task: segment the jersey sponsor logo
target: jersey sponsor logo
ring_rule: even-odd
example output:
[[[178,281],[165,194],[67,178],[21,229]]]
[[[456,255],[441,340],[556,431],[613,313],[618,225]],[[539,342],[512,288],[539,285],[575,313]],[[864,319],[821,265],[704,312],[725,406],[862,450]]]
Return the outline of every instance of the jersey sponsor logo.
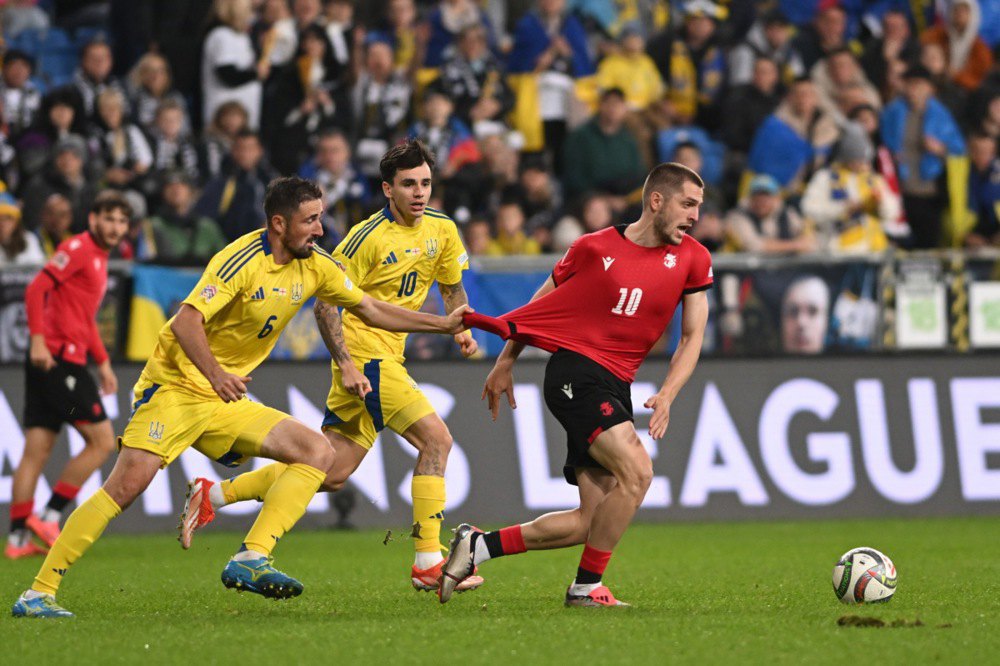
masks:
[[[616,259],[612,257],[602,257],[602,261],[604,266],[604,270],[607,271]]]
[[[254,292],[251,296],[251,301],[263,301],[266,295],[263,287],[259,287],[257,291]]]
[[[203,289],[200,296],[206,303],[210,301],[217,293],[217,287],[213,285],[206,285]]]
[[[664,266],[669,269],[671,269],[675,267],[677,263],[677,256],[672,253],[668,252],[664,258]]]
[[[603,416],[611,416],[614,411],[613,407],[610,402],[606,401],[600,405],[600,410]]]
[[[304,292],[304,288],[302,283],[297,283],[292,284],[291,291],[291,299],[294,304],[302,300]],[[342,270],[343,268],[342,264],[341,266]],[[338,265],[340,265],[338,261]]]
[[[283,297],[287,295],[287,289],[277,287],[273,287],[271,292],[279,297]]]
[[[149,425],[148,436],[149,440],[161,441],[165,430],[165,425],[157,421],[151,421]]]
[[[426,239],[426,254],[428,258],[433,258],[437,255],[438,251],[438,239]]]
[[[566,394],[569,399],[573,399],[573,394],[572,387],[571,383],[561,386],[561,390]]]
[[[394,251],[391,251],[387,257],[380,263],[383,265],[389,265],[397,263],[398,261]]]
[[[58,251],[53,255],[51,259],[51,263],[60,270],[64,270],[68,266],[70,259],[69,255],[63,251]]]

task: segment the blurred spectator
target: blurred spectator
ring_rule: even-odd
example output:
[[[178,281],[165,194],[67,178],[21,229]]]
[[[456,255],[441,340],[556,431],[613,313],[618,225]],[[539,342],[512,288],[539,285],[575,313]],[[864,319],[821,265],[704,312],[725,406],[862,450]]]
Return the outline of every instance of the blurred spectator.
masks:
[[[445,61],[447,53],[464,29],[474,26],[479,26],[484,30],[490,50],[494,52],[498,50],[491,20],[474,0],[441,0],[427,18],[429,34],[422,66],[432,68],[440,67]]]
[[[790,192],[795,192],[808,180],[814,168],[821,164],[838,135],[838,130],[834,121],[818,107],[818,98],[815,84],[809,79],[804,78],[796,81],[774,114],[768,117],[759,128],[752,140],[747,169],[753,173],[765,173],[774,177],[783,188]]]
[[[924,43],[934,43],[943,47],[947,53],[948,69],[954,81],[965,89],[971,91],[979,87],[993,64],[993,57],[988,46],[979,35],[981,16],[978,0],[952,0],[943,25],[936,25],[927,30],[920,39]]]
[[[919,55],[919,43],[911,32],[909,20],[905,11],[893,9],[884,14],[881,25],[882,31],[881,36],[870,40],[865,47],[861,60],[861,64],[868,79],[884,96],[887,91],[889,67],[896,63],[913,63]]]
[[[691,0],[684,5],[684,23],[680,34],[667,42],[661,35],[650,40],[649,49],[665,81],[676,113],[683,125],[695,122],[706,129],[715,130],[720,123],[720,107],[725,86],[726,59],[723,50],[717,42],[717,22],[726,17],[727,10],[708,0]]]
[[[976,217],[976,224],[965,240],[966,247],[976,248],[988,245],[1000,246],[1000,160],[997,156],[997,142],[985,133],[974,133],[969,137],[970,175],[969,179],[968,202],[970,210]]]
[[[209,217],[216,220],[228,241],[233,241],[238,237],[262,226],[263,220],[261,213],[266,186],[274,175],[263,159],[263,149],[258,135],[251,130],[243,130],[234,138],[231,155],[222,172],[207,183],[195,208],[196,215]]]
[[[321,14],[322,8],[320,0],[291,0],[291,9],[292,17],[295,23],[295,27],[300,36],[309,26],[318,25],[321,20]]]
[[[520,162],[519,153],[506,143],[500,135],[491,135],[483,138],[480,142],[480,151],[483,156],[482,165],[487,181],[483,186],[482,191],[473,193],[479,195],[474,199],[473,210],[480,212],[487,210],[494,210],[499,204],[501,194],[510,186],[517,184],[519,177],[519,168]]]
[[[182,94],[173,88],[169,65],[163,57],[155,53],[147,53],[137,63],[129,77],[129,90],[134,119],[144,130],[152,127],[160,104],[169,101],[181,110],[183,128],[189,128],[186,103]]]
[[[13,140],[32,124],[41,104],[42,95],[31,79],[34,68],[34,61],[26,52],[10,50],[3,55],[2,78],[0,85],[0,101],[3,113],[2,118],[5,128],[4,133]]]
[[[941,240],[942,216],[946,200],[941,181],[945,175],[946,159],[949,155],[962,155],[965,150],[964,141],[957,125],[947,108],[934,97],[934,89],[929,71],[919,64],[906,71],[904,95],[887,105],[882,115],[881,129],[883,140],[897,161],[905,212],[911,231],[914,248],[936,248]]]
[[[725,224],[723,220],[723,209],[713,202],[709,201],[703,203],[699,211],[697,223],[689,230],[690,235],[707,249],[711,254],[724,250],[727,238]]]
[[[353,53],[355,48],[354,19],[354,7],[353,0],[327,0],[324,7],[324,13],[326,21],[325,28],[333,50],[333,57],[338,69],[337,78],[343,81],[349,72]]]
[[[96,101],[98,116],[95,129],[95,135],[100,147],[100,157],[105,168],[104,181],[117,188],[126,188],[136,186],[136,181],[147,172],[152,165],[153,155],[148,142],[141,130],[135,125],[126,121],[126,101],[123,92],[113,88],[108,88],[101,92]]]
[[[410,85],[404,76],[394,69],[392,48],[384,41],[371,41],[366,48],[364,69],[353,92],[353,100],[357,139],[355,150],[356,160],[363,174],[368,177],[376,184],[380,181],[379,163],[383,154],[405,134],[412,92]]]
[[[7,0],[2,8],[2,16],[0,16],[0,24],[5,39],[10,40],[27,31],[42,32],[48,30],[50,23],[48,14],[41,8],[37,6],[37,0]]]
[[[802,58],[804,68],[808,73],[823,58],[834,51],[847,46],[847,16],[845,10],[840,5],[838,0],[820,0],[818,10],[812,22],[801,29],[793,40],[792,45]]]
[[[93,122],[97,120],[97,112],[96,105],[98,96],[106,90],[110,89],[120,92],[125,100],[125,89],[121,84],[112,74],[113,63],[111,50],[107,42],[96,40],[86,44],[81,51],[79,67],[73,76],[73,84],[80,96],[83,112],[86,120]]]
[[[814,275],[802,275],[794,279],[788,286],[783,295],[781,307],[781,333],[783,350],[788,353],[813,355],[823,352],[829,323],[830,295],[829,287],[822,279]]]
[[[600,190],[617,197],[616,207],[623,208],[625,204],[624,197],[631,193],[642,184],[644,172],[636,141],[624,126],[628,108],[621,89],[605,90],[601,95],[598,111],[594,118],[571,133],[567,139],[564,160],[566,166],[564,183],[567,197],[578,197],[592,190]]]
[[[82,137],[86,131],[86,127],[79,96],[73,87],[68,86],[52,90],[43,97],[39,111],[35,116],[33,125],[21,134],[15,145],[17,150],[22,181],[26,182],[46,168],[50,160],[52,147],[61,139],[71,135]]]
[[[966,106],[967,91],[954,82],[948,69],[947,54],[944,47],[936,43],[928,43],[921,46],[919,61],[929,72],[936,91],[935,95],[948,109],[956,119],[963,117]]]
[[[496,212],[496,221],[497,231],[496,238],[490,241],[486,254],[494,256],[525,255],[535,255],[541,253],[541,248],[537,241],[527,235],[524,230],[525,215],[516,201],[504,201]]]
[[[270,61],[264,57],[258,60],[248,33],[253,17],[251,0],[215,0],[213,8],[214,26],[205,39],[202,60],[203,121],[207,124],[211,122],[219,106],[228,101],[238,101],[248,113],[248,125],[252,130],[259,127],[261,103],[262,83],[270,75]]]
[[[72,235],[71,228],[73,221],[73,212],[69,200],[59,194],[51,194],[45,201],[41,209],[36,231],[46,258],[54,254],[60,243],[61,243]]]
[[[236,136],[248,128],[248,113],[241,103],[237,101],[228,101],[218,107],[211,123],[204,131],[200,149],[200,171],[203,179],[207,180],[218,176],[226,165],[226,161],[231,151],[233,142]]]
[[[734,251],[758,254],[794,254],[810,252],[816,250],[816,241],[797,212],[783,200],[778,182],[772,176],[761,174],[754,177],[749,186],[749,192],[745,200],[727,215],[725,222],[728,240]]]
[[[811,70],[811,77],[815,84],[819,99],[819,107],[840,125],[846,122],[846,113],[851,109],[864,103],[880,110],[882,104],[880,94],[867,79],[856,58],[849,48],[843,47],[830,53]]]
[[[160,199],[162,203],[155,215],[148,222],[148,230],[152,237],[150,244],[152,251],[146,259],[175,264],[190,265],[203,265],[216,253],[226,246],[227,241],[217,223],[209,217],[194,213],[194,192],[192,183],[184,172],[174,171],[166,175]]]
[[[87,177],[84,167],[85,161],[88,157],[87,147],[83,139],[76,135],[69,135],[60,139],[52,151],[52,158],[49,168],[34,177],[26,183],[24,198],[24,214],[25,220],[32,223],[40,218],[39,213],[52,194],[60,194],[70,202],[73,212],[73,223],[70,230],[76,233],[87,230],[87,217],[91,203],[97,192],[97,185]]]
[[[721,129],[721,138],[731,150],[745,154],[749,152],[754,134],[764,121],[777,107],[781,100],[779,84],[779,72],[776,63],[768,57],[760,56],[754,61],[752,78],[748,84],[731,88],[727,96],[724,107],[724,116],[726,120]]]
[[[664,92],[664,84],[655,63],[645,52],[645,45],[642,35],[637,26],[628,26],[621,31],[618,47],[602,59],[598,67],[597,76],[598,87],[603,90],[614,88],[621,89],[631,110],[640,111],[661,98]]]
[[[22,215],[15,199],[7,192],[0,192],[0,267],[15,265],[40,265],[44,263],[45,257],[38,239],[34,234],[26,230],[22,222]]]
[[[482,256],[488,254],[492,239],[492,235],[489,222],[485,219],[481,218],[472,218],[464,228],[465,245],[470,256]]]
[[[585,199],[581,207],[581,218],[583,233],[592,233],[609,227],[614,224],[614,211],[612,207],[610,199],[606,196],[599,194],[593,194]]]
[[[160,104],[156,111],[154,124],[150,133],[151,147],[153,155],[153,171],[160,175],[177,170],[182,171],[191,182],[198,182],[199,176],[198,153],[193,140],[185,128],[184,108],[173,99],[167,99]],[[157,190],[162,184],[157,182],[156,186]]]
[[[502,131],[504,127],[504,117],[514,106],[514,96],[506,81],[501,62],[488,50],[486,30],[482,26],[474,25],[463,29],[451,57],[445,60],[441,72],[440,85],[454,102],[456,115],[480,137],[485,133]]]
[[[820,249],[832,252],[865,253],[881,252],[889,246],[884,229],[898,219],[901,211],[901,204],[898,196],[872,168],[874,148],[864,128],[854,122],[846,126],[835,151],[833,165],[815,172],[802,197],[802,211],[815,223]]]
[[[261,5],[260,16],[251,29],[252,41],[260,55],[268,59],[273,67],[280,67],[288,64],[294,57],[298,44],[298,37],[296,23],[291,14],[288,0],[265,0]]]
[[[389,0],[382,23],[367,36],[369,41],[384,41],[389,45],[393,53],[393,60],[395,68],[408,75],[413,74],[420,65],[423,59],[422,49],[426,40],[426,27],[422,31],[418,24],[418,14],[413,0]],[[422,39],[417,37],[423,31]]]
[[[339,73],[326,32],[320,25],[309,24],[300,32],[298,49],[292,65],[276,74],[274,94],[269,100],[264,116],[267,122],[269,154],[274,167],[281,173],[293,173],[309,155],[311,138],[318,132],[334,125],[338,109],[332,97],[339,84],[337,77]]]
[[[524,104],[515,117],[515,128],[520,129],[541,119],[544,136],[544,148],[552,160],[557,174],[563,174],[564,143],[566,139],[567,123],[574,94],[575,79],[593,74],[595,67],[587,45],[585,30],[579,20],[571,13],[566,13],[565,0],[538,0],[536,9],[527,13],[517,22],[513,37],[514,42],[507,61],[508,73],[538,75],[524,80],[525,91],[537,93],[537,109]]]
[[[408,133],[408,138],[420,140],[436,156],[438,174],[445,180],[452,178],[466,165],[478,162],[481,158],[479,148],[467,126],[453,114],[454,105],[446,92],[440,86],[432,85],[425,91],[422,118],[412,125]]]
[[[370,213],[370,209],[374,204],[368,182],[352,165],[350,146],[344,134],[338,130],[330,130],[318,137],[314,158],[302,165],[298,172],[301,177],[316,181],[323,190],[325,208],[323,222],[325,233],[320,242],[324,247],[335,247],[353,224],[361,221]]]
[[[973,124],[974,128],[992,137],[995,141],[1000,142],[1000,89],[992,91],[987,97],[981,112],[974,114]]]
[[[782,12],[778,9],[772,9],[754,24],[745,41],[732,49],[729,56],[729,86],[750,85],[756,76],[755,64],[762,58],[768,59],[776,67],[777,81],[790,85],[794,80],[806,73],[801,57],[792,45],[792,26]],[[725,118],[727,123],[733,118],[727,114]]]
[[[705,185],[703,192],[703,201],[709,203],[720,209],[725,209],[725,197],[721,189],[703,175],[707,172],[703,152],[697,143],[690,141],[684,141],[676,145],[669,161],[675,162],[683,165],[702,175]]]
[[[519,203],[526,217],[525,227],[527,232],[537,239],[539,230],[551,229],[562,209],[562,194],[560,186],[549,170],[545,168],[543,162],[537,159],[526,159],[523,163],[516,190]]]

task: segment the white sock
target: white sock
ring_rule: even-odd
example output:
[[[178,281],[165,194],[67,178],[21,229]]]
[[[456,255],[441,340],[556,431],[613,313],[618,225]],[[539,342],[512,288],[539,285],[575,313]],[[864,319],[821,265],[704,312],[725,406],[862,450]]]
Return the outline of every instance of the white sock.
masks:
[[[475,565],[492,559],[482,534],[478,534],[473,537],[474,541],[473,554],[473,561]]]
[[[48,507],[46,507],[39,515],[40,520],[43,522],[54,522],[58,523],[62,517],[62,512]]]
[[[32,589],[28,589],[21,595],[23,599],[27,600],[31,600],[47,596],[53,596],[42,592],[36,591]]]
[[[10,532],[8,539],[8,544],[14,547],[20,548],[26,546],[30,536],[27,528],[20,528]]]
[[[586,596],[603,584],[599,582],[592,584],[579,584],[574,581],[568,592],[573,595],[582,596]]]
[[[266,555],[257,551],[249,550],[243,550],[233,555],[231,559],[233,561],[240,562],[258,559],[267,557]]]
[[[213,483],[209,489],[208,496],[213,509],[218,509],[228,504],[221,489],[221,483]]]
[[[426,570],[435,566],[444,559],[440,551],[434,552],[416,552],[415,555],[414,566],[419,570]]]

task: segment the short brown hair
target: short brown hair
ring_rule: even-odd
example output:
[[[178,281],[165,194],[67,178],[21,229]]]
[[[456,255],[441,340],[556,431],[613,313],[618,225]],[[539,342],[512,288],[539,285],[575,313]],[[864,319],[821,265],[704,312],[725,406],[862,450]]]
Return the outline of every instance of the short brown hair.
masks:
[[[106,189],[98,194],[91,205],[90,212],[97,215],[108,212],[112,212],[119,209],[125,216],[131,220],[133,213],[132,207],[121,191],[113,189]]]
[[[301,204],[323,198],[323,192],[315,182],[295,176],[274,179],[267,186],[264,202],[265,214],[269,225],[273,216],[278,215],[290,220]]]
[[[667,197],[680,192],[685,182],[690,182],[704,189],[704,181],[695,171],[681,164],[672,162],[658,164],[648,175],[642,190],[642,201],[644,209],[649,206],[650,194],[655,191],[660,193]]]
[[[418,140],[409,140],[393,147],[385,153],[380,163],[380,174],[383,181],[391,184],[397,172],[418,167],[425,162],[432,171],[435,165],[435,159],[429,150]]]

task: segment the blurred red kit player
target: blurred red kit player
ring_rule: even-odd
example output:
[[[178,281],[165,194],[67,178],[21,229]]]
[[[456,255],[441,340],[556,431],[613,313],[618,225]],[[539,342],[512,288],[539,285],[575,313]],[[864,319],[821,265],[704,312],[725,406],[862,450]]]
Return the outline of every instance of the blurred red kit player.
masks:
[[[119,192],[108,190],[96,197],[89,215],[89,230],[64,241],[28,287],[25,298],[31,342],[25,367],[24,452],[13,478],[10,532],[4,553],[11,559],[43,554],[48,550],[32,541],[32,534],[48,547],[58,538],[62,510],[75,498],[82,483],[103,463],[114,447],[113,429],[105,412],[96,382],[86,367],[88,355],[97,363],[102,392],[109,395],[117,390],[117,381],[99,334],[95,318],[106,291],[108,254],[128,232],[131,207]],[[33,500],[37,483],[64,422],[73,425],[84,438],[85,448],[68,462],[55,485],[50,500],[40,514],[33,513]]]

